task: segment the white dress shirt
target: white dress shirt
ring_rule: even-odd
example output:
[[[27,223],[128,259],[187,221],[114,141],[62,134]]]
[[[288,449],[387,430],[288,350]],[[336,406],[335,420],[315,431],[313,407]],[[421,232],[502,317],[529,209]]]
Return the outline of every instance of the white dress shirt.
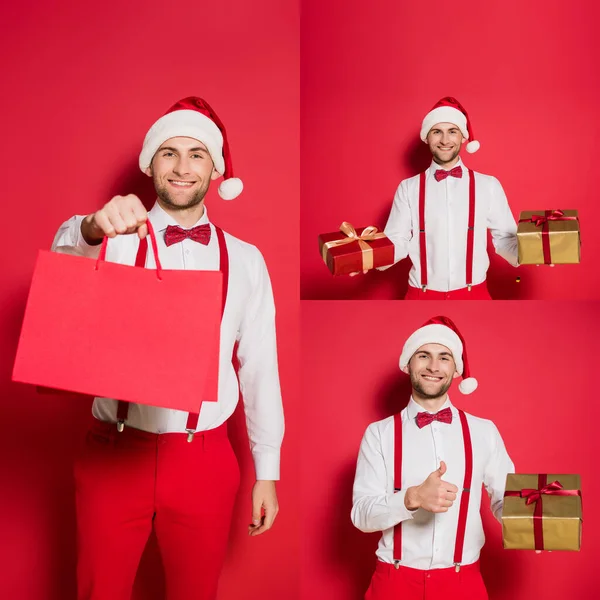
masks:
[[[449,176],[438,183],[433,175],[441,167],[433,162],[426,172],[425,227],[426,233],[428,276],[428,288],[435,291],[446,292],[466,287],[466,260],[469,205],[469,174],[459,158],[457,165],[463,168],[463,178]],[[473,286],[485,281],[489,263],[487,251],[487,229],[491,230],[492,240],[497,253],[514,266],[518,266],[517,242],[516,235],[517,226],[501,184],[495,177],[475,172],[476,190],[474,241]],[[421,287],[419,207],[420,175],[401,181],[397,189],[389,218],[384,231],[395,245],[395,263],[409,256],[413,264],[409,276],[409,286]]]
[[[352,521],[357,528],[365,532],[384,531],[376,553],[380,561],[393,564],[393,527],[402,521],[402,565],[423,570],[453,567],[459,509],[465,471],[465,456],[462,429],[458,412],[448,399],[442,408],[450,407],[453,417],[452,424],[435,422],[420,429],[416,423],[416,414],[425,410],[412,399],[402,413],[403,457],[401,491],[394,492],[394,416],[372,424],[366,430],[360,448],[353,491]],[[514,473],[514,466],[507,453],[497,427],[490,421],[467,414],[473,449],[473,476],[469,502],[462,564],[467,565],[477,561],[485,540],[480,513],[482,482],[491,498],[491,506],[496,518],[500,521],[507,473]],[[440,465],[440,461],[446,462],[447,470],[442,479],[459,487],[457,499],[446,513],[432,513],[420,508],[411,512],[404,505],[406,489],[420,484]]]
[[[235,410],[241,388],[249,437],[257,479],[279,480],[280,448],[284,430],[284,423],[277,357],[274,302],[270,280],[263,257],[256,247],[225,233],[229,259],[229,283],[227,299],[221,326],[218,402],[203,402],[199,416],[198,431],[212,429],[225,422]],[[164,269],[219,270],[219,245],[214,226],[211,225],[211,239],[207,246],[188,239],[167,247],[164,242],[164,232],[168,225],[178,225],[156,202],[148,214],[156,233],[159,256]],[[126,425],[153,433],[184,432],[188,414],[185,412],[131,403]],[[74,216],[60,227],[52,245],[52,250],[64,251],[64,247],[89,257],[97,257],[101,246],[89,246],[81,235],[82,216]],[[107,250],[107,260],[122,264],[134,265],[139,243],[138,235],[119,235],[109,240]],[[116,422],[117,401],[105,398],[96,398],[93,405],[93,415],[102,421]],[[231,360],[235,342],[238,342],[239,384]],[[154,257],[149,243],[146,268],[155,268]],[[207,210],[197,224],[209,223]],[[152,327],[160,327],[160,315],[158,315]],[[186,317],[182,314],[182,327]]]

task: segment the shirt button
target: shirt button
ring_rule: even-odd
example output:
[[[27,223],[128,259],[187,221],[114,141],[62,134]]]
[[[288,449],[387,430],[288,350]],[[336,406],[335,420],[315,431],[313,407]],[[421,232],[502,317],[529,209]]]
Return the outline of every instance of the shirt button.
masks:
[[[188,249],[186,249],[185,252],[186,255],[189,255],[190,254],[190,250]]]

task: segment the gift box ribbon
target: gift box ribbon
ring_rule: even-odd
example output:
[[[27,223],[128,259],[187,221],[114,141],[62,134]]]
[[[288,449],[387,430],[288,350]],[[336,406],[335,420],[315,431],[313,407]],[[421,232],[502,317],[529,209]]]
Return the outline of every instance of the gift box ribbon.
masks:
[[[359,237],[353,225],[347,222],[343,222],[340,226],[340,231],[347,237],[324,243],[322,251],[323,259],[326,260],[327,251],[331,248],[342,246],[351,243],[358,242],[362,253],[362,270],[368,270],[373,268],[373,250],[368,243],[370,241],[387,237],[383,232],[378,232],[378,228],[374,226],[366,227]]]
[[[565,490],[559,481],[555,481],[549,484],[547,482],[547,474],[538,474],[538,489],[525,488],[519,491],[505,491],[504,496],[519,497],[526,499],[526,506],[535,503],[533,519],[534,533],[535,550],[544,550],[543,531],[543,514],[542,499],[543,495],[572,496],[581,496],[580,490]]]
[[[570,217],[566,216],[562,210],[558,209],[556,210],[546,210],[544,215],[533,215],[527,219],[520,219],[519,222],[529,222],[534,223],[536,227],[542,226],[542,241],[544,260],[544,264],[552,264],[551,255],[549,229],[549,221],[559,221],[578,220],[576,216]]]

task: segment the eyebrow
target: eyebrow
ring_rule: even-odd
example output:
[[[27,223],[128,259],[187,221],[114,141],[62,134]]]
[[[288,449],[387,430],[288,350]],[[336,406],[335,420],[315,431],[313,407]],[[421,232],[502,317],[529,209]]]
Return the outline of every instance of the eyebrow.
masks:
[[[450,352],[443,351],[438,354],[440,356],[448,356],[452,357],[452,353]],[[429,356],[431,356],[431,353],[428,351],[419,351],[415,354],[425,354]]]
[[[202,152],[208,154],[208,150],[204,148],[200,147],[196,147],[186,150],[189,152]],[[171,147],[162,147],[161,146],[160,151],[170,151],[178,153],[179,151],[178,149]]]

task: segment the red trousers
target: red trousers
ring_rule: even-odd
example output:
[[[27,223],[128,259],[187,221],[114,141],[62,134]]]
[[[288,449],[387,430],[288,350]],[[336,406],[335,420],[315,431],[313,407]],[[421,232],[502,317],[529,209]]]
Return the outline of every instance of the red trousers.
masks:
[[[239,483],[239,467],[228,438],[225,424],[211,431],[197,433],[191,443],[181,433],[153,434],[126,427],[122,433],[117,432],[116,425],[96,422],[88,433],[85,448],[75,465],[76,502],[78,546],[78,600],[130,600],[135,576],[144,548],[153,528],[156,534],[165,572],[167,600],[213,600],[216,596],[219,575],[224,561],[234,502]]]
[[[409,285],[405,300],[490,300],[492,299],[488,291],[486,281],[482,283],[474,286],[473,285],[470,292],[467,287],[461,289],[448,292],[442,292],[430,290],[423,292],[421,288],[417,288]]]
[[[442,599],[455,600],[488,600],[488,595],[479,568],[479,563],[463,566],[457,574],[454,568],[429,570],[427,571],[404,567],[397,569],[391,564],[379,561],[364,600],[438,600]]]

